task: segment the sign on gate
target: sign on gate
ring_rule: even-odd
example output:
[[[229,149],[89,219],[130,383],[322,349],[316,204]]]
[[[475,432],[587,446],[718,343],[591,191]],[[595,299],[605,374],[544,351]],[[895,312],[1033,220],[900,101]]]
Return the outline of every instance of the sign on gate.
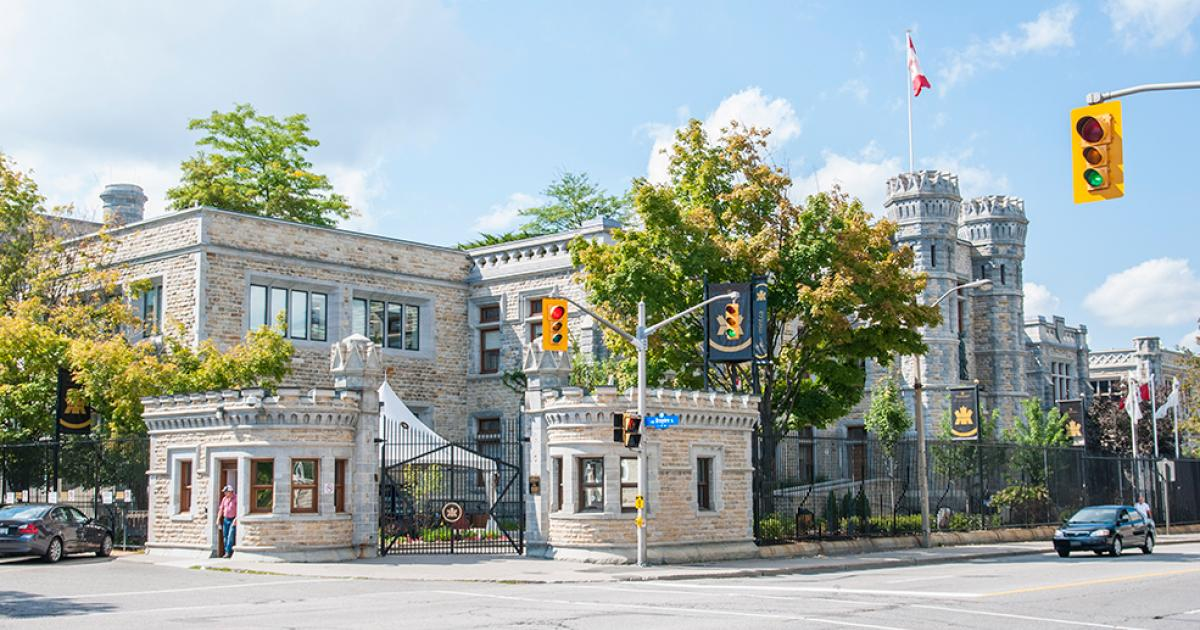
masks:
[[[463,515],[463,509],[461,505],[455,502],[447,502],[442,508],[441,513],[442,517],[447,523],[451,524],[455,523],[461,519]]]
[[[660,413],[646,416],[644,423],[646,427],[656,429],[665,429],[679,424],[681,418],[676,414]]]

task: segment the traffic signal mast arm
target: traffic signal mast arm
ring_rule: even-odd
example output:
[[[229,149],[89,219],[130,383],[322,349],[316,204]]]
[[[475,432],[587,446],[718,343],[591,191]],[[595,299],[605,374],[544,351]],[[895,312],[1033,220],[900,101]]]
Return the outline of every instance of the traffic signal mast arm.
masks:
[[[1188,82],[1162,83],[1145,84],[1108,92],[1092,92],[1087,95],[1086,100],[1089,105],[1094,105],[1111,99],[1133,94],[1151,91],[1178,90],[1193,89],[1200,89],[1200,81],[1192,81]]]
[[[737,300],[740,295],[736,291],[713,297],[689,308],[652,326],[645,328],[640,336],[631,335],[592,310],[568,297],[557,295],[553,297],[567,301],[583,312],[591,316],[603,325],[634,345],[635,347],[639,347],[641,343],[640,339],[647,338],[662,327],[675,321],[712,303],[722,299]]]

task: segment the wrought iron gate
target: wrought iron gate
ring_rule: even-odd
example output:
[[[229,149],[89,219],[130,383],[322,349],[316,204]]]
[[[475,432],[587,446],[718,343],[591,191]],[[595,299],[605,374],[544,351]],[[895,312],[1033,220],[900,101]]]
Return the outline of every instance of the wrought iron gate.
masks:
[[[399,436],[383,436],[381,447],[380,506],[380,553],[442,554],[483,553],[524,553],[524,443],[519,440],[500,441],[500,435],[482,434],[472,443],[448,442],[436,436],[404,433]]]

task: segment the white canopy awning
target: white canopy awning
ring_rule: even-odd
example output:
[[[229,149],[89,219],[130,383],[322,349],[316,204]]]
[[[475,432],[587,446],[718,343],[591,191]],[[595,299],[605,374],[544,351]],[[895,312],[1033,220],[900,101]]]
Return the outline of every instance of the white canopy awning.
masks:
[[[386,380],[378,389],[381,403],[380,416],[380,437],[383,441],[384,461],[389,465],[401,463],[450,465],[492,472],[497,470],[496,461],[450,443],[427,426],[404,404]]]

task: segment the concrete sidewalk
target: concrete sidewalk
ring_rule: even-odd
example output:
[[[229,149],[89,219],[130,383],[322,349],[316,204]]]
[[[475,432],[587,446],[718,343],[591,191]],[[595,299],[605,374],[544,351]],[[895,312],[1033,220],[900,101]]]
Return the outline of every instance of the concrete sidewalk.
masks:
[[[780,559],[760,559],[677,565],[659,565],[643,568],[627,565],[605,565],[509,556],[465,555],[397,555],[374,559],[335,563],[271,563],[218,559],[193,560],[142,555],[120,557],[121,562],[137,562],[184,568],[330,578],[423,581],[459,581],[529,583],[606,582],[744,577],[792,574],[808,574],[876,569],[900,566],[977,561],[1016,556],[1052,553],[1049,541],[1032,542],[911,549],[828,557],[824,556]],[[1160,536],[1159,545],[1200,542],[1200,534]]]

